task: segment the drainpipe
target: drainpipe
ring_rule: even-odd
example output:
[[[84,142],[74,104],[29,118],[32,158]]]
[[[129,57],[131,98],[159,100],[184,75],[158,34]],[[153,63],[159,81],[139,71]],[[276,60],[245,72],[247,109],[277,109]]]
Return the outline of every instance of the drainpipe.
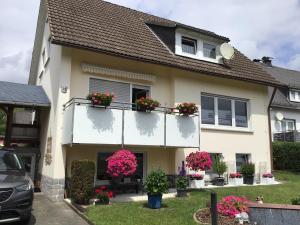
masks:
[[[274,87],[270,101],[268,107],[268,123],[269,135],[270,151],[271,168],[271,170],[272,172],[274,168],[273,161],[273,153],[272,142],[272,138],[271,121],[271,106],[275,95],[277,90],[277,87]]]

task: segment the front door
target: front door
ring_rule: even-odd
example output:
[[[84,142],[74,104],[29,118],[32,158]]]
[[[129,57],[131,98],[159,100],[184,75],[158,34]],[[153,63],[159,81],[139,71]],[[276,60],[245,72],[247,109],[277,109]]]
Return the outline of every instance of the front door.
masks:
[[[23,162],[24,166],[28,167],[29,169],[28,174],[34,182],[35,172],[35,157],[36,159],[35,153],[20,153],[17,155],[19,155]]]

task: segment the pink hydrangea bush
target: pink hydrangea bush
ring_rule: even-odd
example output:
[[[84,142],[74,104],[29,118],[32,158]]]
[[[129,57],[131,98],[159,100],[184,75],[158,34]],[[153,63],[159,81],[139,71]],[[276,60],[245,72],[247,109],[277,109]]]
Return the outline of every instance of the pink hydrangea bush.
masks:
[[[189,154],[186,158],[186,162],[187,162],[186,166],[191,169],[195,171],[201,171],[208,170],[212,168],[212,161],[210,156],[209,153],[202,151],[196,151],[198,152],[193,152]]]
[[[226,196],[228,197],[224,197],[217,205],[217,207],[218,213],[219,213],[225,216],[234,217],[235,217],[235,215],[240,213],[243,212],[248,212],[249,210],[247,204],[250,201],[246,199],[247,198],[236,196]]]
[[[108,164],[107,168],[107,172],[110,176],[115,177],[128,176],[132,175],[136,172],[137,166],[137,162],[136,157],[131,151],[123,149],[122,149],[113,153],[107,160]]]

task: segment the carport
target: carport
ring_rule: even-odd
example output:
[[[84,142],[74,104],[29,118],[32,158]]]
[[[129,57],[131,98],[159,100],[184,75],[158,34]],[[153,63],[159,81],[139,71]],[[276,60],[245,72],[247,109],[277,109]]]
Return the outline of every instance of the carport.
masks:
[[[23,159],[24,163],[29,164],[31,169],[30,174],[36,182],[37,178],[36,174],[38,162],[41,156],[40,145],[40,132],[41,128],[44,124],[41,120],[41,114],[48,114],[50,109],[50,102],[43,88],[39,86],[23,84],[0,81],[0,110],[4,111],[6,115],[6,126],[4,138],[4,146],[7,147],[16,149]],[[48,122],[45,121],[46,127]]]

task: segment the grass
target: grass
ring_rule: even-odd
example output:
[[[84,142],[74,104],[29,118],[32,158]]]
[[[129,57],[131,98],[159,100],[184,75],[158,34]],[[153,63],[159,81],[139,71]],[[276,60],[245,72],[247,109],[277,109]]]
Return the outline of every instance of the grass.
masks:
[[[196,224],[193,219],[193,215],[199,208],[203,208],[207,206],[210,196],[208,191],[198,191],[196,192],[191,192],[191,195],[187,198],[178,198],[163,200],[163,205],[162,209],[156,210],[148,209],[145,202],[127,203],[115,203],[109,206],[93,206],[89,208],[86,214],[89,219],[94,223],[98,225],[158,225],[187,225]],[[292,198],[300,196],[299,192],[300,184],[300,174],[280,171],[275,173],[276,178],[283,182],[282,184],[273,186],[238,187],[236,188],[222,188],[214,189],[218,195],[218,200],[225,196],[232,195],[245,196],[254,202],[258,195],[264,196],[264,203],[281,203],[290,204],[291,197]]]

